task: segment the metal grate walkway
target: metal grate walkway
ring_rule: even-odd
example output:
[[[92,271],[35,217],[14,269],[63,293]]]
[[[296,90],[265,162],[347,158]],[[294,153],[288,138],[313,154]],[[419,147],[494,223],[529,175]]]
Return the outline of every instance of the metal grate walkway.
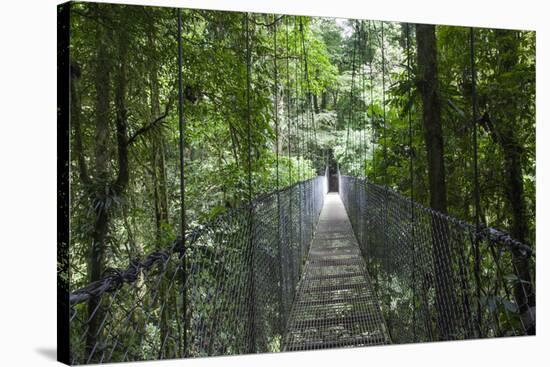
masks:
[[[292,308],[283,347],[286,351],[320,349],[338,347],[376,345],[389,343],[390,339],[362,257],[348,217],[339,195],[335,193],[329,193],[326,197],[317,228],[297,291],[297,297]]]

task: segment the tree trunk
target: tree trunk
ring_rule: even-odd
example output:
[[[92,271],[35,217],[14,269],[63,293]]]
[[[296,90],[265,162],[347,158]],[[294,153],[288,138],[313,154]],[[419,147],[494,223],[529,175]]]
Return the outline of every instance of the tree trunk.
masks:
[[[74,130],[73,138],[74,144],[73,152],[76,157],[78,166],[80,180],[85,190],[86,190],[89,185],[90,181],[88,174],[87,165],[84,157],[83,150],[81,123],[81,104],[79,82],[81,75],[81,70],[79,65],[72,59],[70,66],[70,120],[71,126]]]
[[[152,176],[154,196],[156,232],[156,248],[159,250],[165,246],[168,240],[166,230],[168,222],[168,210],[166,186],[165,157],[165,147],[162,134],[153,134],[151,137],[151,156]],[[174,349],[167,343],[170,336],[169,313],[172,311],[168,304],[169,295],[167,293],[168,283],[171,276],[165,276],[160,283],[158,301],[158,305],[161,309],[160,322],[160,346],[158,357],[160,359],[170,357],[175,357]],[[149,74],[151,93],[151,110],[152,120],[156,119],[161,114],[160,107],[160,94],[158,76],[157,61],[154,57],[151,61]],[[154,54],[156,36],[154,26],[154,19],[151,19],[149,26],[148,42],[150,51]],[[168,270],[165,275],[169,273]]]
[[[447,214],[447,204],[444,159],[444,147],[441,120],[441,106],[438,89],[437,52],[435,26],[431,25],[416,24],[418,69],[418,88],[422,96],[423,108],[423,122],[424,136],[427,153],[429,184],[430,192],[430,206],[443,214]],[[446,222],[433,215],[432,220],[432,239],[433,247],[432,254],[435,276],[436,305],[440,337],[444,340],[452,339],[455,329],[453,319],[455,315],[454,308],[456,303],[452,278],[451,253]]]
[[[105,240],[107,233],[109,221],[109,216],[105,206],[105,194],[108,183],[109,141],[109,108],[110,62],[103,27],[98,24],[96,30],[96,42],[97,56],[94,82],[95,86],[95,155],[94,180],[95,192],[90,195],[92,199],[91,205],[95,208],[95,218],[93,226],[92,241],[89,256],[89,281],[93,282],[99,280],[103,272],[105,247]],[[99,328],[104,314],[101,308],[99,297],[91,297],[88,303],[89,325],[87,337],[87,349],[90,353],[95,347],[100,332]],[[99,18],[105,16],[103,8],[95,6],[95,15]]]
[[[118,49],[117,58],[118,64],[114,88],[114,96],[116,119],[116,131],[118,174],[114,182],[109,174],[110,151],[109,146],[109,116],[111,57],[107,48],[107,36],[102,26],[98,22],[96,37],[96,46],[98,50],[94,84],[96,93],[95,110],[95,179],[94,186],[96,191],[91,195],[96,216],[93,227],[92,242],[89,259],[89,274],[91,282],[99,280],[103,274],[107,234],[109,229],[110,215],[110,208],[105,206],[107,196],[116,197],[122,195],[128,183],[129,178],[128,163],[126,91],[127,77],[127,71],[128,31],[125,24],[121,25],[117,32],[118,40]],[[89,300],[88,309],[90,322],[87,337],[87,349],[90,353],[100,338],[101,326],[105,314],[101,308],[101,297],[93,297]],[[94,15],[101,19],[107,17],[105,8],[96,5]]]
[[[522,148],[517,138],[518,120],[521,114],[516,96],[510,95],[505,98],[500,98],[497,102],[494,113],[497,117],[497,121],[490,121],[486,115],[484,127],[490,132],[495,143],[499,144],[504,154],[505,187],[506,197],[512,213],[510,232],[513,238],[523,243],[527,243],[529,230],[524,191],[522,159]],[[495,30],[496,41],[499,54],[498,72],[497,77],[512,73],[519,62],[519,40],[512,31],[500,30]],[[535,334],[535,326],[534,319],[530,312],[530,308],[535,306],[535,297],[530,283],[517,282],[514,288],[514,295],[520,311],[531,334]],[[527,282],[531,281],[531,273],[528,260],[519,251],[513,251],[515,269],[519,278]]]
[[[321,102],[320,109],[324,111],[327,109],[328,101],[328,92],[324,91],[323,90],[321,97]]]
[[[320,111],[318,100],[318,97],[316,93],[313,93],[314,110],[317,115]]]
[[[435,26],[431,25],[417,25],[418,69],[419,74],[418,85],[421,93],[423,105],[423,121],[424,135],[427,152],[430,196],[430,206],[435,209],[443,213],[447,213],[447,201],[446,192],[445,171],[443,155],[443,138],[441,122],[441,106],[438,92],[437,65],[437,53],[435,33]]]
[[[156,237],[159,248],[163,247],[166,240],[165,226],[168,222],[168,211],[166,179],[166,167],[164,136],[161,134],[153,134],[151,139],[152,141],[152,172],[155,195],[156,221],[157,232]],[[151,120],[154,120],[161,115],[160,104],[160,94],[158,77],[157,60],[151,60],[150,78],[151,98]],[[148,40],[150,49],[153,50],[155,46],[155,32],[152,23]]]

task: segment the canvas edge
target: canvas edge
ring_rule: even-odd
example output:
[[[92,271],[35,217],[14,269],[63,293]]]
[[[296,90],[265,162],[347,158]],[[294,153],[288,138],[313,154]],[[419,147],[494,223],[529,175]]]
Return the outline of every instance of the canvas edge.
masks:
[[[69,276],[69,154],[69,125],[70,103],[69,85],[70,81],[70,52],[69,48],[70,36],[70,13],[71,1],[57,5],[57,361],[66,364],[70,364],[69,317],[70,319],[68,275]]]

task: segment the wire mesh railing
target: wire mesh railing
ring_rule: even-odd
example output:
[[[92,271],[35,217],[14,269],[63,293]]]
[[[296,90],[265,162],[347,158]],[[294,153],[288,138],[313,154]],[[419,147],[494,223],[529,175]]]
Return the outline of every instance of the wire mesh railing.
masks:
[[[422,206],[388,188],[370,183],[363,178],[339,176],[340,192],[374,284],[393,343],[402,343],[535,334],[535,256],[529,247],[514,240],[506,234],[491,228],[483,228],[477,231],[475,226]]]
[[[102,279],[70,294],[71,311],[70,320],[70,347],[72,364],[116,362],[278,351],[295,294],[297,285],[327,190],[326,176],[318,176],[256,199],[252,203],[226,213],[206,225],[198,227],[188,235],[184,256],[180,239],[161,251],[154,252],[141,260],[132,260],[127,269],[108,269]]]

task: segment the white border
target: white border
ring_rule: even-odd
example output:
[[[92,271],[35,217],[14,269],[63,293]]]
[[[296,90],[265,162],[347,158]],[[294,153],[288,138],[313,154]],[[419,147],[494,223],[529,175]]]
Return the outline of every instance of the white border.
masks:
[[[54,364],[56,343],[56,269],[56,92],[56,0],[16,1],[0,2],[0,91],[0,214],[0,365],[10,366],[21,365],[37,366]],[[550,200],[542,185],[548,173],[548,130],[543,122],[548,116],[550,80],[548,76],[550,43],[547,11],[543,1],[407,0],[274,0],[270,2],[247,0],[133,0],[126,3],[325,16],[331,16],[504,28],[533,29],[537,31],[537,219],[537,291],[538,315],[537,337],[408,345],[313,352],[306,352],[139,363],[143,366],[277,366],[294,364],[324,366],[347,364],[388,366],[396,364],[430,366],[515,366],[544,364],[544,346],[549,346],[546,291],[548,232],[546,225]]]

